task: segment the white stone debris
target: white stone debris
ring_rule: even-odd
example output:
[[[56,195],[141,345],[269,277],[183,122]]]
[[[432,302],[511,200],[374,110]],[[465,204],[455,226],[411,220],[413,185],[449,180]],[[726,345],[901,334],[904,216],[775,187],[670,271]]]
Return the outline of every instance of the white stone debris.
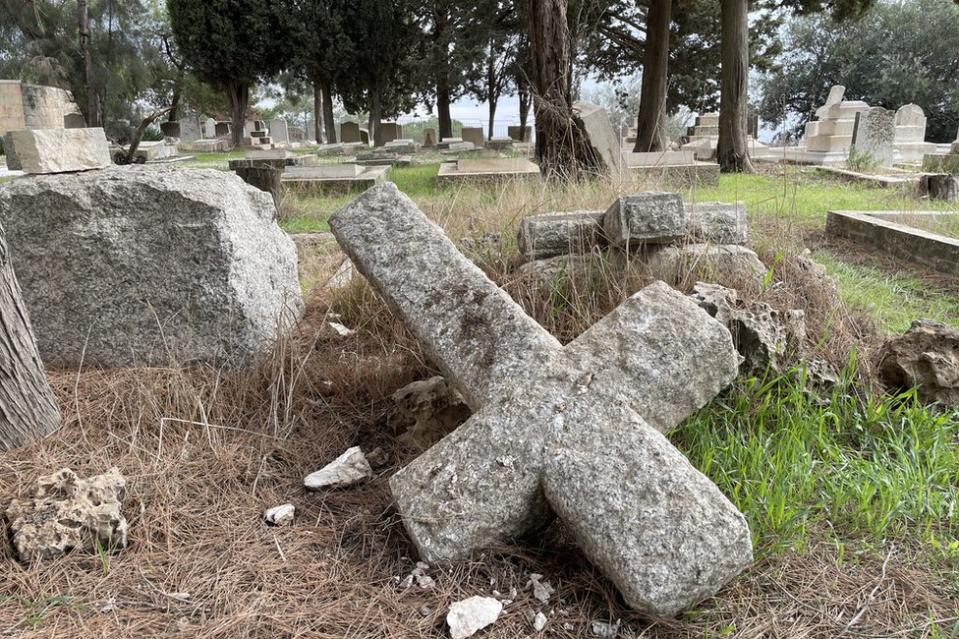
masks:
[[[304,480],[304,484],[307,489],[315,490],[326,488],[350,486],[358,482],[372,477],[372,470],[360,447],[356,446],[347,450],[335,460],[321,469],[307,476]]]
[[[280,505],[269,508],[264,511],[263,518],[266,523],[273,526],[284,526],[292,523],[294,518],[295,510],[295,506],[290,503]]]
[[[549,599],[555,592],[555,588],[547,581],[543,581],[543,575],[536,573],[532,573],[529,580],[526,585],[526,588],[532,588],[534,598],[544,604],[549,603]]]
[[[480,630],[494,623],[499,617],[503,608],[502,602],[490,597],[475,596],[455,602],[450,606],[446,620],[450,630],[451,639],[465,639],[472,636]]]
[[[536,632],[541,632],[545,627],[547,623],[547,618],[545,614],[541,612],[537,612],[533,620],[533,627]]]
[[[601,639],[615,639],[619,634],[621,624],[621,620],[617,620],[614,622],[592,621],[591,625],[591,631],[592,635]]]
[[[349,337],[355,334],[355,330],[351,329],[347,327],[341,323],[333,321],[329,321],[328,326],[340,337]]]
[[[415,583],[420,589],[430,589],[435,585],[435,581],[428,574],[430,568],[429,564],[422,562],[417,562],[416,566],[412,572],[400,583],[400,587],[405,589],[410,587]]]

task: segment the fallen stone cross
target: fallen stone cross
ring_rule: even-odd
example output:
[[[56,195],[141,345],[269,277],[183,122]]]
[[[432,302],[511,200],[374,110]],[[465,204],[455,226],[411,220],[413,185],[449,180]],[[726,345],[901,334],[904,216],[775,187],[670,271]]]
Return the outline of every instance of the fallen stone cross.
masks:
[[[409,328],[474,411],[469,420],[391,478],[390,486],[407,529],[425,562],[448,562],[546,524],[554,512],[566,523],[587,556],[619,587],[629,605],[651,616],[670,616],[714,593],[752,561],[751,539],[744,517],[662,434],[701,407],[734,379],[739,361],[729,331],[686,298],[660,281],[642,290],[568,345],[564,347],[455,248],[451,240],[391,183],[374,187],[333,216],[331,228],[351,260]]]

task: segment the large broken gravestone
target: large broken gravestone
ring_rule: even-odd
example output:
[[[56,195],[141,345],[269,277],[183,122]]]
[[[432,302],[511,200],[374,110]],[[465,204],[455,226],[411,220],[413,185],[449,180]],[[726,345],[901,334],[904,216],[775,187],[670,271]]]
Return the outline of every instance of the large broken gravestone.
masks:
[[[662,435],[703,405],[735,378],[739,360],[728,331],[685,297],[659,281],[636,294],[565,348],[456,249],[442,231],[390,183],[374,187],[335,215],[330,224],[338,241],[362,273],[411,330],[446,377],[454,383],[474,412],[468,421],[390,479],[390,486],[407,529],[425,562],[447,562],[544,525],[554,512],[566,523],[587,556],[617,585],[630,605],[651,616],[670,616],[714,593],[752,561],[751,540],[745,519],[711,482],[691,465]]]

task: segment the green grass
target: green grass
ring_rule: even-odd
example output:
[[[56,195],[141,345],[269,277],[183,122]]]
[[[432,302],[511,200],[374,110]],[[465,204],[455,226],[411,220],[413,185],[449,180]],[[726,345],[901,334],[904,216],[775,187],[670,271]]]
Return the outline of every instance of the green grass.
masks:
[[[875,268],[844,262],[833,254],[825,251],[818,251],[814,256],[815,260],[825,266],[829,274],[836,282],[844,301],[853,308],[868,314],[878,321],[883,329],[890,332],[903,332],[914,319],[929,318],[959,327],[959,297],[936,290],[909,272],[889,273]]]
[[[818,539],[824,534],[837,542],[860,540],[871,545],[901,537],[936,549],[953,547],[959,533],[959,446],[959,413],[941,413],[919,404],[912,393],[900,397],[868,396],[863,400],[847,384],[838,385],[825,400],[807,392],[798,375],[762,383],[755,378],[742,381],[738,388],[690,419],[672,438],[698,468],[711,478],[746,516],[760,552],[774,552],[788,548],[803,550],[813,530]]]
[[[698,201],[744,201],[752,219],[762,215],[774,215],[792,218],[806,226],[814,226],[824,223],[827,212],[831,210],[956,210],[956,204],[920,202],[909,196],[908,192],[892,189],[882,189],[838,181],[814,175],[810,171],[787,167],[785,177],[754,174],[721,175],[719,187],[699,187],[692,194]]]

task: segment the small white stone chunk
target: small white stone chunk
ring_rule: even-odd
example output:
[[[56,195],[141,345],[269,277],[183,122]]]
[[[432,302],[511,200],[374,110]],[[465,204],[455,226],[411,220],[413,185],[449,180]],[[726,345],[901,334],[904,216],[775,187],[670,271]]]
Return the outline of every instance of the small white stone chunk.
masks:
[[[621,624],[621,620],[617,620],[613,622],[592,621],[591,625],[591,631],[593,636],[603,639],[615,639],[619,634]]]
[[[417,562],[416,566],[412,572],[401,582],[400,587],[405,589],[410,587],[415,583],[420,589],[427,589],[431,588],[435,585],[435,581],[427,574],[430,569],[429,563],[421,562]]]
[[[332,321],[328,323],[329,327],[340,337],[347,337],[351,336],[355,334],[355,330],[349,328],[338,322]]]
[[[263,518],[266,523],[275,526],[284,526],[292,523],[295,512],[295,505],[288,503],[276,506],[267,509],[263,514]]]
[[[498,600],[490,597],[473,596],[467,599],[455,602],[450,607],[446,619],[452,639],[465,639],[472,636],[480,630],[494,623],[500,616],[503,606]]]
[[[532,588],[534,597],[543,604],[547,604],[550,598],[556,591],[548,581],[543,581],[543,575],[536,573],[532,573],[526,588]]]
[[[372,477],[372,470],[360,447],[356,446],[347,450],[335,460],[323,468],[307,476],[304,480],[304,484],[307,489],[316,490],[324,488],[349,486],[363,480]]]
[[[533,620],[533,627],[536,632],[541,632],[545,627],[547,622],[547,618],[545,614],[541,612],[537,612]]]

